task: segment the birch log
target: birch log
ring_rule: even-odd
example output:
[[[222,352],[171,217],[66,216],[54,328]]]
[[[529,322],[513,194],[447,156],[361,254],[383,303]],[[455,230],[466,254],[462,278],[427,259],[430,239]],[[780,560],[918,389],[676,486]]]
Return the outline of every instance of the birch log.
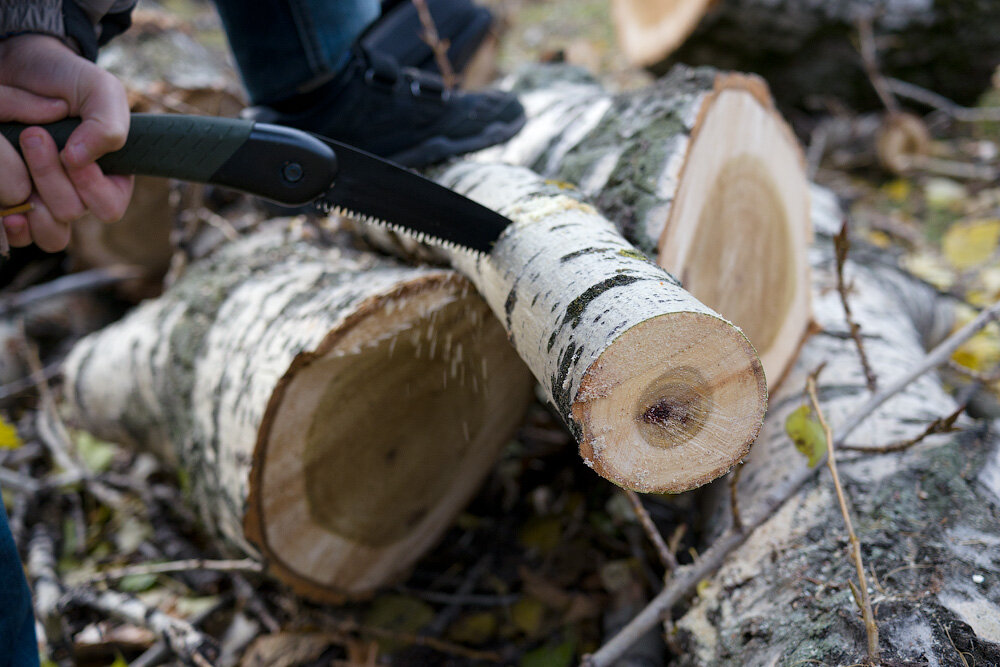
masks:
[[[126,319],[78,343],[66,363],[67,393],[79,424],[102,437],[151,449],[179,469],[191,501],[210,531],[235,550],[263,558],[270,572],[304,595],[330,601],[364,594],[400,576],[432,545],[475,490],[522,417],[530,395],[529,374],[505,339],[504,331],[466,280],[447,269],[415,268],[305,238],[288,229],[272,225],[193,265],[179,282],[158,299],[136,308]]]
[[[931,436],[912,449],[883,455],[839,451],[840,472],[863,551],[879,633],[883,664],[1000,664],[1000,441],[992,426],[964,421],[965,433]],[[847,582],[857,578],[846,546],[847,536],[828,473],[823,473],[752,534],[699,593],[697,600],[676,625],[687,651],[678,665],[778,664],[854,664],[865,661],[865,631]],[[844,419],[870,397],[836,289],[831,235],[839,228],[842,213],[825,191],[818,191],[814,215],[820,238],[811,255],[816,274],[815,312],[822,331],[809,340],[782,390],[772,398],[771,412],[738,484],[741,515],[754,516],[770,496],[780,495],[785,478],[806,463],[784,431],[785,417],[802,404],[805,376],[824,362],[819,389],[820,402],[836,432],[847,425]],[[931,289],[905,275],[879,255],[856,249],[846,267],[851,290],[851,308],[861,328],[869,360],[883,384],[911,368],[950,326],[949,311]],[[876,447],[915,438],[932,420],[950,414],[957,405],[933,372],[918,379],[861,424],[848,440],[850,445]],[[713,526],[728,526],[729,490],[720,488]]]
[[[750,70],[765,76],[773,87],[782,105],[808,105],[811,98],[833,98],[858,108],[878,108],[879,102],[866,73],[857,45],[858,21],[871,21],[881,73],[928,88],[964,104],[972,104],[986,88],[1000,58],[1000,5],[994,2],[970,2],[963,0],[831,0],[823,2],[800,0],[612,0],[612,13],[622,50],[634,64],[662,71],[673,62]]]
[[[773,104],[765,83],[752,76],[679,66],[648,88],[611,95],[591,78],[565,66],[532,66],[507,81],[523,102],[529,119],[522,131],[505,145],[479,153],[478,159],[527,166],[548,178],[574,183],[607,217],[617,223],[627,238],[679,279],[689,292],[742,328],[758,352],[770,383],[776,386],[794,356],[810,322],[808,252],[811,235],[808,211],[808,188],[800,146]]]
[[[603,476],[624,487],[644,492],[679,492],[699,486],[725,473],[746,454],[760,427],[766,405],[766,386],[760,363],[744,333],[682,289],[677,281],[622,238],[615,226],[573,192],[548,182],[526,168],[465,162],[452,165],[437,177],[440,183],[509,217],[513,222],[486,258],[459,251],[450,253],[454,267],[468,276],[504,325],[514,345],[577,440],[585,462]]]

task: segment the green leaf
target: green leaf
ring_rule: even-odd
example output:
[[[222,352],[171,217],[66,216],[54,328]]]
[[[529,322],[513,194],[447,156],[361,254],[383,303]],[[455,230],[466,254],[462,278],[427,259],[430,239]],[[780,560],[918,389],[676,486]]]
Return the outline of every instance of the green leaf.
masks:
[[[93,472],[104,472],[110,467],[117,450],[117,446],[101,440],[86,432],[80,430],[76,435],[76,446],[81,458],[86,466]]]
[[[803,405],[791,413],[786,420],[785,425],[786,432],[795,444],[796,449],[808,459],[808,465],[812,467],[818,464],[827,451],[825,434],[821,424],[814,415],[809,405]]]
[[[113,663],[111,663],[110,667],[128,667],[128,663],[120,653],[118,653]]]
[[[133,593],[145,591],[151,589],[157,582],[158,578],[156,574],[134,574],[122,578],[116,587],[121,591]]]
[[[568,667],[572,662],[575,652],[575,641],[568,640],[558,644],[548,644],[533,650],[525,654],[520,661],[520,667]]]

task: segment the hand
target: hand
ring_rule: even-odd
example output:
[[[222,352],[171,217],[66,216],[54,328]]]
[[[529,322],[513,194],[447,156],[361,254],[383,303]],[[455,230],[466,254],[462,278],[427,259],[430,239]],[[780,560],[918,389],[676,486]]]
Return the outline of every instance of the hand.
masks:
[[[0,140],[0,210],[29,201],[35,206],[29,213],[5,216],[2,221],[11,246],[20,247],[34,242],[45,251],[54,252],[65,248],[70,239],[70,223],[88,212],[105,222],[114,222],[122,216],[131,197],[132,177],[106,176],[95,162],[100,156],[123,147],[128,132],[129,110],[124,87],[116,78],[80,56],[54,37],[30,34],[0,40],[0,121],[13,121],[29,124],[44,124],[69,116],[77,116],[83,119],[60,152],[51,136],[41,127],[29,127],[21,133],[20,142],[24,160],[4,138]]]

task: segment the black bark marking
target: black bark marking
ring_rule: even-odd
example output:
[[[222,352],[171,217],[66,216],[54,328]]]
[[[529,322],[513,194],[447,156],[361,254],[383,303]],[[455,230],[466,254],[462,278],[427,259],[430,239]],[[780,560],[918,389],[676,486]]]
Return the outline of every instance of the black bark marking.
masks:
[[[640,276],[625,274],[618,274],[592,286],[568,305],[563,319],[553,332],[548,343],[547,350],[551,351],[559,332],[568,324],[574,329],[578,326],[586,309],[592,301],[611,289],[626,286],[644,279]]]

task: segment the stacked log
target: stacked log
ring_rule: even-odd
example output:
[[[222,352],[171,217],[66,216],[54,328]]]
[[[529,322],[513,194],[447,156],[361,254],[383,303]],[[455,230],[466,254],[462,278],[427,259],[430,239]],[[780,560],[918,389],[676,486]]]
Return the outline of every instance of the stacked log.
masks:
[[[400,576],[430,547],[468,500],[519,423],[531,394],[528,373],[504,337],[504,331],[465,279],[446,269],[416,268],[300,235],[278,222],[196,264],[161,298],[142,304],[125,319],[77,344],[66,364],[68,398],[81,425],[102,437],[152,451],[177,468],[188,496],[208,530],[235,551],[262,557],[277,577],[311,598],[334,601],[363,594]]]
[[[1000,589],[991,583],[1000,564],[1000,532],[996,518],[1000,500],[1000,442],[991,428],[965,425],[966,433],[930,436],[911,448],[892,452],[839,452],[840,472],[864,555],[884,664],[959,664],[993,664],[1000,661]],[[823,474],[780,509],[731,554],[718,574],[699,590],[698,599],[677,624],[686,652],[679,665],[824,663],[845,664],[865,661],[865,630],[847,582],[856,576],[842,519],[828,474]],[[804,378],[825,363],[817,388],[821,405],[835,432],[852,425],[844,421],[869,398],[865,376],[837,294],[832,238],[843,216],[828,192],[817,190],[814,218],[819,238],[811,256],[815,274],[815,313],[822,330],[808,341],[784,386],[772,399],[770,415],[739,480],[738,504],[744,517],[757,514],[805,462],[784,430],[785,418],[803,403]],[[932,289],[906,275],[880,253],[855,250],[846,265],[852,312],[861,329],[868,356],[880,381],[886,383],[915,365],[950,325],[950,309]],[[957,405],[935,374],[927,374],[905,388],[855,429],[846,444],[875,449],[917,438],[931,421],[949,415]],[[730,526],[728,488],[720,488],[713,526]]]
[[[878,108],[878,99],[866,73],[858,46],[859,22],[871,23],[881,73],[930,89],[963,104],[971,104],[986,89],[1000,57],[1000,5],[988,2],[963,2],[955,0],[929,0],[922,2],[897,2],[890,0],[838,0],[834,2],[815,2],[800,0],[613,0],[612,9],[621,48],[633,63],[662,73],[675,62],[757,72],[768,80],[783,106],[813,106],[825,99],[835,99],[859,109]]]
[[[614,220],[629,240],[677,277],[691,294],[742,328],[758,352],[770,385],[778,385],[810,324],[808,247],[811,240],[807,183],[800,146],[772,103],[766,84],[757,77],[679,66],[648,88],[612,95],[581,71],[563,66],[528,67],[507,82],[524,103],[529,119],[520,133],[504,145],[482,152],[477,159],[524,165],[548,178],[567,182],[581,189],[609,219]]]

